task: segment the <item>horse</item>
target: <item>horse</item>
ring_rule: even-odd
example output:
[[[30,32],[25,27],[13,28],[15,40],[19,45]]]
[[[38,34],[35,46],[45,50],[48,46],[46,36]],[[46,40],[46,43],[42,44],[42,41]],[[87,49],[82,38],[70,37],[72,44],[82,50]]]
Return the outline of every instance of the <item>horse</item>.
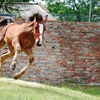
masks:
[[[34,60],[34,56],[33,52],[32,48],[33,50],[34,45],[41,46],[42,44],[44,33],[46,29],[46,27],[45,23],[47,22],[48,16],[47,14],[44,19],[43,16],[41,14],[37,13],[38,14],[33,14],[29,19],[28,21],[21,24],[14,23],[10,23],[1,30],[0,35],[0,48],[1,48],[6,44],[8,47],[8,51],[5,53],[1,55],[0,60],[0,77],[2,74],[2,66],[4,61],[8,58],[13,56],[13,57],[10,67],[11,70],[15,70],[17,61],[18,54],[22,52],[23,52],[27,55],[28,59],[28,61],[25,67],[21,69],[18,73],[14,73],[16,74],[12,77],[15,79],[16,79],[20,78],[23,74],[25,74],[27,70],[30,66]]]

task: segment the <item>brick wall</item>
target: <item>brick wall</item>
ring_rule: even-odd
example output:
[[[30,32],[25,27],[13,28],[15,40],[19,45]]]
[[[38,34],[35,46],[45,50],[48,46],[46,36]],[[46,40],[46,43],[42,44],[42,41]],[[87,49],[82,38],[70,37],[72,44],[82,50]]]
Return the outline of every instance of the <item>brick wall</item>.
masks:
[[[57,84],[71,82],[86,83],[100,83],[100,23],[88,23],[68,22],[48,21],[47,24],[47,29],[45,33],[43,45],[40,47],[35,47],[34,50],[35,60],[32,65],[28,70],[26,74],[21,77],[22,80],[24,80],[40,82],[52,83]],[[16,72],[10,72],[9,67],[12,58],[6,60],[3,66],[3,75],[7,77],[7,76],[11,77],[17,72],[24,67],[27,62],[27,58],[25,54],[24,53],[20,53],[18,59],[17,67],[15,71]],[[5,52],[6,47],[5,47],[1,49],[0,48],[0,52],[1,54],[4,50]]]

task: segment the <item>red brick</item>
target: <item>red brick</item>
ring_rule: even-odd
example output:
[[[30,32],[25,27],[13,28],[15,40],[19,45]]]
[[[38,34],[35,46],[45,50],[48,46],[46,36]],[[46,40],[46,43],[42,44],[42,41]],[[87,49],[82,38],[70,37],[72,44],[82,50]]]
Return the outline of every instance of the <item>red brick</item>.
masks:
[[[47,29],[45,33],[46,36],[43,42],[43,43],[42,47],[39,48],[35,47],[34,50],[35,60],[31,66],[28,70],[25,76],[24,74],[21,79],[32,81],[42,82],[55,83],[60,83],[67,82],[64,80],[79,80],[81,84],[81,82],[85,84],[85,83],[89,83],[93,82],[94,83],[98,82],[100,83],[100,40],[99,29],[100,31],[100,26],[98,23],[72,22],[66,22],[52,21],[48,21],[47,24]],[[21,69],[26,65],[27,59],[28,59],[26,55],[22,54],[21,53],[18,57],[18,63],[17,70],[11,74],[11,73],[9,69],[11,59],[7,59],[3,67],[3,75],[8,76],[6,75],[11,75],[11,76]],[[0,54],[6,50],[3,48],[1,49],[0,50]],[[20,22],[25,21],[22,19],[15,19]]]

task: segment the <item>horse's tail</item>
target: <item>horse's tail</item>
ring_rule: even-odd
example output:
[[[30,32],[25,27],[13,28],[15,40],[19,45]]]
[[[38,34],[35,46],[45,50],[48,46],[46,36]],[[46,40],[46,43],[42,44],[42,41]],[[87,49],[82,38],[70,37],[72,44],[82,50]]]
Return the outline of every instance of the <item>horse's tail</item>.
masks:
[[[5,44],[4,38],[6,33],[7,28],[5,26],[0,32],[0,48],[4,46]]]
[[[0,26],[5,26],[10,23],[14,23],[15,21],[13,18],[9,17],[5,17],[1,20],[0,21]]]

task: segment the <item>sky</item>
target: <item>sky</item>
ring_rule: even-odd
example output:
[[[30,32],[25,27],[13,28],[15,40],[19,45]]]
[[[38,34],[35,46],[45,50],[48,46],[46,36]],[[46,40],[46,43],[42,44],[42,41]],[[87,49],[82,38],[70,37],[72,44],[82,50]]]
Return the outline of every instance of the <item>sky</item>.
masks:
[[[40,3],[45,4],[45,2],[41,0],[33,0],[36,2],[42,2]]]
[[[45,1],[39,0],[33,0],[36,2],[40,2],[44,5],[45,5]],[[60,0],[62,2],[65,0]]]
[[[44,5],[45,5],[45,1],[39,0],[33,0],[36,2],[40,2]],[[76,0],[76,3],[78,3],[78,0]],[[62,2],[65,0],[60,0]],[[31,1],[32,0],[30,0],[30,1]]]
[[[35,2],[41,2],[43,0],[35,0]],[[65,0],[60,0],[62,2]]]

